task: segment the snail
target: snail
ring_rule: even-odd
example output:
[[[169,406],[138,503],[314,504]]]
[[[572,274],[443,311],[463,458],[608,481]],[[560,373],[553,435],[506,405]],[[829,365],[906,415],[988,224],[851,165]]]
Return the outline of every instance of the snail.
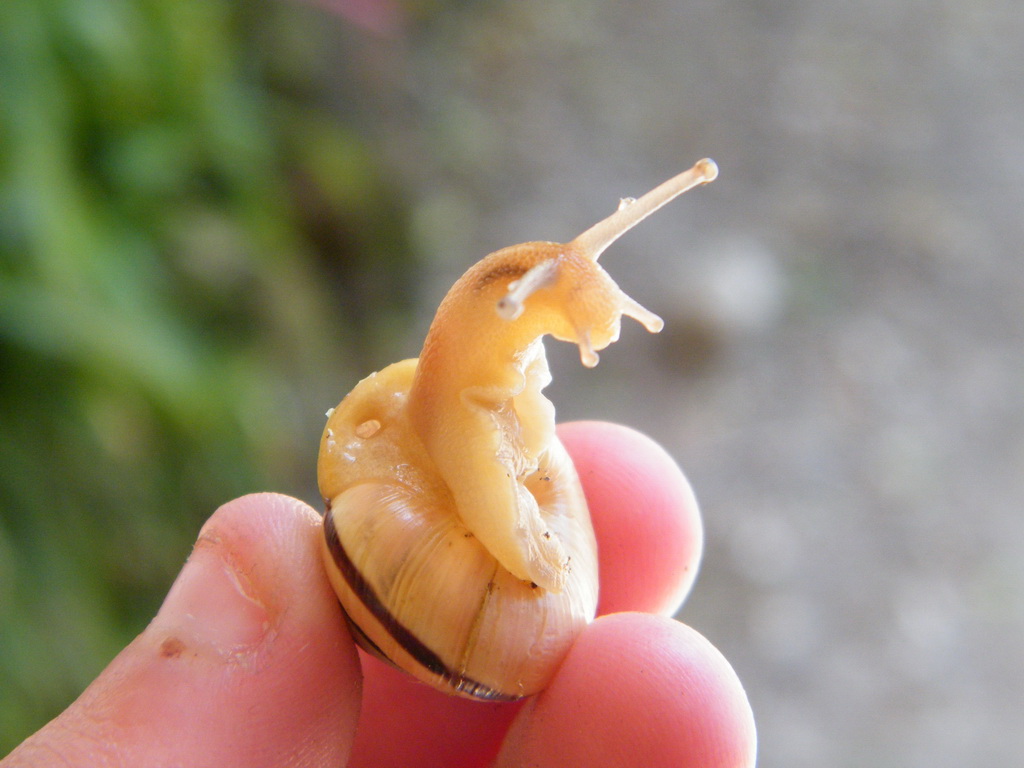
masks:
[[[318,458],[318,483],[325,502],[323,553],[328,575],[360,646],[440,690],[480,700],[514,700],[543,690],[579,632],[595,617],[598,594],[597,550],[586,501],[571,459],[555,434],[554,406],[541,392],[551,379],[541,338],[546,335],[578,345],[583,366],[596,366],[599,352],[617,339],[623,314],[655,333],[662,329],[661,319],[624,294],[596,261],[602,252],[624,232],[684,191],[715,179],[718,167],[707,159],[637,199],[624,199],[616,212],[568,243],[530,242],[495,251],[470,268],[443,298],[427,334],[420,357],[395,363],[361,381],[328,415]]]

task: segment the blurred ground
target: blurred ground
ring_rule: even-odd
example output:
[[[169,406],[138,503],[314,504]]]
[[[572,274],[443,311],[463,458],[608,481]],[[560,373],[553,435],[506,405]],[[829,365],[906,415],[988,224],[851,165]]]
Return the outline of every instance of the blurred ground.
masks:
[[[1024,16],[1011,1],[725,2],[527,2],[475,4],[445,15],[374,69],[390,165],[414,201],[419,247],[431,266],[424,307],[429,309],[466,263],[495,247],[527,239],[568,239],[610,211],[620,196],[638,194],[705,154],[717,159],[722,174],[716,183],[687,195],[615,245],[602,261],[630,294],[665,317],[669,327],[657,338],[630,327],[593,372],[580,369],[574,351],[548,346],[557,359],[551,395],[562,419],[596,417],[636,424],[670,447],[690,475],[705,512],[708,545],[701,577],[681,616],[724,650],[746,684],[759,723],[762,767],[1012,765],[1024,760],[1024,663],[1024,339],[1022,243],[1024,187]]]
[[[86,187],[88,203],[121,193],[132,205],[103,212],[104,224],[143,210],[171,245],[145,227],[87,241],[101,254],[112,240],[127,248],[124,264],[144,263],[140,293],[112,302],[121,313],[155,305],[154,334],[195,365],[150,371],[123,343],[110,342],[129,374],[116,376],[68,342],[51,346],[11,305],[0,307],[0,357],[5,373],[25,370],[33,416],[0,432],[5,500],[0,514],[0,674],[21,734],[93,675],[154,608],[205,514],[227,494],[263,481],[315,501],[311,464],[326,391],[343,393],[347,379],[417,351],[432,310],[453,279],[484,252],[528,239],[565,240],[704,155],[719,161],[720,180],[688,194],[613,246],[602,262],[630,295],[667,319],[659,337],[630,326],[595,371],[583,371],[574,350],[550,344],[555,381],[549,391],[562,419],[601,418],[636,425],[664,443],[685,467],[703,504],[708,540],[702,573],[681,617],[723,649],[747,687],[759,726],[761,768],[1016,765],[1024,761],[1024,514],[1024,258],[1024,97],[1024,15],[1011,0],[719,1],[606,3],[524,0],[440,5],[398,30],[402,6],[322,0],[362,20],[364,28],[312,18],[293,26],[250,3],[240,25],[225,2],[184,7],[150,0],[132,25],[162,18],[188,78],[123,77],[139,100],[113,126],[133,141],[104,143],[109,76],[135,72],[112,58],[91,82],[77,58],[104,44],[155,69],[153,47],[123,31],[122,7],[46,0],[53,19],[81,15],[63,29],[63,62],[102,98],[85,134],[84,166],[107,186]],[[170,505],[134,532],[78,565],[30,538],[65,532],[72,548],[108,508],[112,531],[137,523],[152,501]],[[21,219],[16,186],[2,188],[0,237],[16,256],[0,275],[5,297],[24,296]],[[386,207],[392,186],[409,208],[420,290],[413,302],[395,276],[408,273],[401,216],[367,227],[366,210]],[[86,492],[39,464],[20,438],[39,434],[94,471]],[[62,291],[90,298],[80,279],[98,274],[99,313],[125,268],[91,269],[69,257]],[[134,161],[155,149],[168,178],[178,175],[181,148],[198,170],[179,173],[197,196],[184,201]],[[172,459],[141,492],[130,485],[148,451]],[[43,640],[58,619],[77,629],[62,635],[62,671],[47,679],[55,654]],[[74,420],[52,417],[42,396],[54,387]],[[194,395],[216,423],[197,435]],[[329,73],[326,94],[315,93],[304,70]],[[173,98],[151,100],[145,78],[166,83]],[[180,321],[175,309],[197,307],[204,327]],[[53,490],[67,492],[58,526],[51,512]],[[203,108],[198,130],[188,89],[194,84]],[[98,327],[122,327],[123,314],[99,315]],[[326,104],[342,117],[341,131],[319,111]],[[128,591],[116,600],[98,592],[111,583]],[[13,398],[1,403],[8,418],[24,407]],[[0,63],[39,65],[9,52]],[[38,656],[40,671],[15,678]],[[96,452],[68,449],[72,436]],[[0,177],[17,165],[0,156]]]

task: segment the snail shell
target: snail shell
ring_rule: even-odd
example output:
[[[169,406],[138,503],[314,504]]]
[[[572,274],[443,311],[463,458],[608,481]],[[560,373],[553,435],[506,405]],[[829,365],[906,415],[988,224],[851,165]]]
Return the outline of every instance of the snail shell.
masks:
[[[686,189],[713,180],[718,169],[706,159],[635,201],[624,201],[617,212],[567,244],[527,243],[496,251],[469,269],[442,300],[419,358],[393,364],[361,381],[329,415],[317,461],[319,486],[326,503],[324,553],[328,574],[358,642],[367,650],[444,691],[478,699],[511,700],[543,690],[579,632],[594,618],[598,594],[597,550],[586,502],[573,464],[555,434],[554,408],[541,392],[551,379],[542,343],[544,334],[578,345],[583,365],[597,365],[597,352],[618,338],[622,314],[635,318],[651,331],[659,331],[662,320],[625,295],[597,263],[598,255],[621,234]]]

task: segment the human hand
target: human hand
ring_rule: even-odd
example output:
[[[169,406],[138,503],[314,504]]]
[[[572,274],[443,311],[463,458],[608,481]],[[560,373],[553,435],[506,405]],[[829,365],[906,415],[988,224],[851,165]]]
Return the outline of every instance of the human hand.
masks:
[[[752,714],[738,679],[724,658],[700,634],[671,619],[693,581],[701,551],[701,525],[689,486],[671,458],[652,441],[626,428],[599,422],[562,425],[558,432],[577,465],[599,541],[601,595],[598,618],[576,642],[548,689],[522,703],[482,703],[444,695],[356,650],[320,560],[321,517],[300,501],[271,493],[243,497],[220,508],[204,526],[192,554],[154,620],[64,712],[0,762],[0,768],[47,765],[218,766],[486,766],[617,766],[729,768],[754,765],[755,739]]]

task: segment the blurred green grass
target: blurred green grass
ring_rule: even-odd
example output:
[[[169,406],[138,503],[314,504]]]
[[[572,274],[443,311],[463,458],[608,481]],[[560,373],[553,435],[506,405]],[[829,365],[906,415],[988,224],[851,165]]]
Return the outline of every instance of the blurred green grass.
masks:
[[[324,413],[390,344],[390,330],[410,307],[411,267],[401,206],[381,170],[372,140],[355,128],[356,105],[340,104],[329,88],[339,35],[331,20],[306,7],[252,0],[181,2],[170,0],[4,0],[0,5],[0,755],[65,707],[152,616],[206,518],[217,505],[241,493],[272,488],[315,500],[315,452]]]

